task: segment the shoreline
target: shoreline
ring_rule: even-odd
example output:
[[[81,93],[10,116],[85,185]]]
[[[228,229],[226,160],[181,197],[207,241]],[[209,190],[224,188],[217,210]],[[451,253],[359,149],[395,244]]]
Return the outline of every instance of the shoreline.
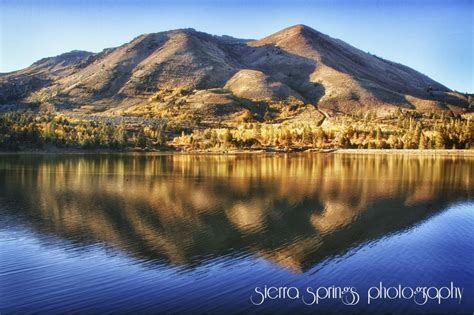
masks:
[[[468,149],[428,149],[424,150],[412,149],[342,149],[322,150],[290,151],[256,150],[246,150],[202,151],[152,150],[124,150],[120,151],[108,150],[74,150],[57,149],[53,150],[30,150],[8,151],[0,151],[0,155],[51,155],[55,154],[60,155],[87,155],[100,154],[123,155],[173,155],[177,154],[182,155],[263,155],[308,154],[334,154],[357,155],[411,155],[434,156],[453,156],[474,157],[474,150]]]
[[[440,156],[465,156],[474,157],[474,150],[468,149],[427,149],[423,150],[415,149],[339,149],[334,152],[336,154],[407,154],[411,155]]]

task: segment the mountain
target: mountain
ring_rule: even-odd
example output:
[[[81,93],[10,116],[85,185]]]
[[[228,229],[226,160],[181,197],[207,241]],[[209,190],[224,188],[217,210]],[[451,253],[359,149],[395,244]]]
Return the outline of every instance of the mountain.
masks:
[[[167,106],[183,105],[191,114],[198,110],[215,115],[236,113],[240,110],[258,111],[258,101],[264,99],[278,100],[293,99],[316,106],[327,114],[345,113],[349,114],[375,110],[380,114],[388,113],[399,107],[421,111],[444,111],[463,112],[469,109],[467,97],[448,88],[411,68],[374,56],[304,25],[295,25],[258,40],[246,40],[223,36],[214,36],[191,29],[183,29],[142,35],[119,47],[106,49],[99,53],[74,51],[51,58],[45,58],[22,70],[0,75],[0,107],[26,105],[63,111],[73,111],[89,110],[117,114],[147,106],[151,102],[166,102]],[[172,90],[162,98],[155,97]]]

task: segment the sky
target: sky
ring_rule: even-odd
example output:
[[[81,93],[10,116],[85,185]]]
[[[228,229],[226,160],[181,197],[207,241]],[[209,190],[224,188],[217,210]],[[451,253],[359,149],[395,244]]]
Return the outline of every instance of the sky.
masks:
[[[400,0],[292,0],[224,1],[210,0],[194,1],[176,0],[172,1],[130,0],[0,0],[0,72],[8,72],[23,68],[44,57],[53,56],[76,49],[98,52],[105,48],[119,46],[141,34],[180,28],[190,28],[218,35],[228,35],[241,38],[260,38],[295,24],[304,24],[363,50],[384,58],[410,66],[452,89],[462,92],[474,93],[474,1]]]

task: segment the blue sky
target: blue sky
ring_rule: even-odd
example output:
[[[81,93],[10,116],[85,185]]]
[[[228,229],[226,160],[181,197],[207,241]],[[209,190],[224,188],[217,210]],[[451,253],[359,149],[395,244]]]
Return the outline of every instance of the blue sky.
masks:
[[[118,46],[141,34],[179,28],[191,27],[201,31],[220,35],[224,34],[244,38],[259,38],[294,24],[305,24],[331,36],[341,39],[356,47],[393,61],[400,62],[426,74],[450,88],[463,92],[474,92],[474,22],[474,0],[462,1],[395,1],[357,0],[351,1],[335,0],[305,1],[301,0],[219,1],[184,1],[108,0],[104,1],[82,0],[0,0],[0,72],[13,71],[27,66],[41,58],[55,55],[75,49],[87,50],[96,52],[108,47]]]

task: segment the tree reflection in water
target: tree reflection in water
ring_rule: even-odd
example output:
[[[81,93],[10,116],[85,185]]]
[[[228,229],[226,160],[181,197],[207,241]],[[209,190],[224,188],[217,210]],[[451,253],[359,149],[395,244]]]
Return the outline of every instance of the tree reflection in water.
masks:
[[[226,156],[192,155],[69,155],[59,156],[39,155],[3,156],[0,160],[0,196],[4,205],[0,210],[3,215],[29,224],[39,233],[51,234],[74,241],[79,246],[93,242],[100,242],[143,260],[164,262],[190,269],[206,259],[231,255],[258,255],[296,272],[302,272],[324,259],[340,254],[357,245],[412,226],[456,201],[470,199],[474,190],[472,161],[465,157],[438,157],[403,155],[362,155],[356,156],[335,154],[321,155],[300,154],[296,155],[248,155]]]

